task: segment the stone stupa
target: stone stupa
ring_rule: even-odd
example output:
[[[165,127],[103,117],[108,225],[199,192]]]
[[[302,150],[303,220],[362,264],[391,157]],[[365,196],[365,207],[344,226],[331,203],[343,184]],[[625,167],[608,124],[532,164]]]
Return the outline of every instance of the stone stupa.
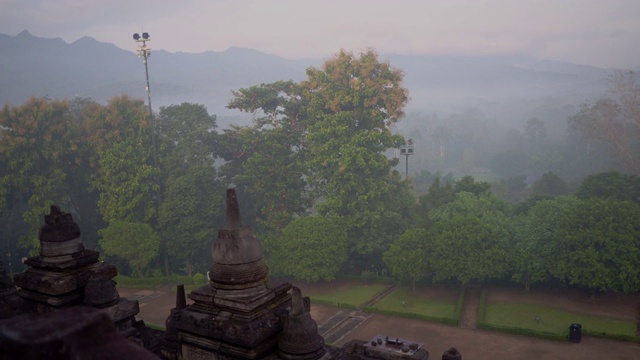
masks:
[[[45,222],[39,229],[40,255],[26,259],[25,264],[29,266],[27,270],[14,276],[15,285],[19,288],[18,293],[22,300],[21,313],[47,313],[74,306],[90,306],[107,315],[123,336],[135,342],[149,346],[153,341],[143,340],[140,335],[140,329],[145,328],[143,323],[136,321],[135,315],[139,313],[139,302],[120,297],[116,289],[116,283],[111,279],[118,274],[115,266],[99,261],[99,252],[85,249],[82,241],[80,229],[71,214],[61,211],[59,207],[52,205],[49,214],[44,217]],[[151,345],[159,350],[160,341],[156,340],[157,345]]]
[[[288,360],[319,359],[324,357],[327,353],[325,346],[324,340],[318,332],[318,328],[317,324],[312,318],[310,314],[310,299],[307,297],[302,297],[301,290],[297,287],[292,287],[292,307],[290,313],[284,319],[284,328],[278,344],[278,355],[280,359]]]
[[[283,338],[284,323],[291,312],[292,320],[290,334],[299,335],[296,321],[309,323],[300,305],[292,309],[291,285],[286,282],[269,282],[268,269],[263,257],[260,242],[253,234],[250,228],[242,223],[235,189],[228,189],[226,201],[226,226],[218,234],[212,245],[212,265],[208,275],[210,283],[191,292],[188,296],[194,303],[186,306],[185,301],[178,296],[175,307],[167,320],[167,329],[162,351],[163,359],[277,359],[279,350],[289,359],[320,359],[324,353],[324,342],[317,332],[317,326],[312,329],[311,341],[304,341],[309,347],[296,346],[284,340],[285,349],[280,349],[278,340]]]

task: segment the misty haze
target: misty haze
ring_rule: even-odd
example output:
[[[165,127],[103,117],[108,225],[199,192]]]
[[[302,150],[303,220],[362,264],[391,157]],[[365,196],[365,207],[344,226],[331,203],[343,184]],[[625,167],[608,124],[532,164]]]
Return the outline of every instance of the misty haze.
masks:
[[[139,19],[108,4],[83,5],[73,2],[23,4],[13,0],[0,2],[0,235],[0,349],[10,356],[42,356],[55,347],[61,358],[119,350],[128,356],[170,359],[400,359],[409,354],[417,359],[576,358],[634,359],[640,352],[640,51],[633,44],[640,34],[639,5],[632,1],[536,2],[478,4],[474,2],[389,5],[386,1],[307,3],[277,0],[244,4],[189,1],[182,6],[144,1],[130,6]],[[42,323],[58,324],[54,314],[79,305],[99,309],[108,319],[77,310],[74,319],[92,329],[106,329],[104,352],[76,333],[52,330],[52,339],[35,344],[24,316],[42,315]],[[293,17],[278,21],[285,7]]]

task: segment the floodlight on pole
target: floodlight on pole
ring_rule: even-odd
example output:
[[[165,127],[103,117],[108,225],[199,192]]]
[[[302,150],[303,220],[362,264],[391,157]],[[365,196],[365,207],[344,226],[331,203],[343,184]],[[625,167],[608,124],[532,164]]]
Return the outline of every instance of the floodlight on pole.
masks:
[[[413,141],[409,138],[408,145],[404,145],[400,146],[400,153],[401,155],[405,155],[406,159],[405,164],[405,178],[408,178],[408,161],[409,155],[413,155],[414,154],[414,150]]]
[[[143,63],[145,67],[146,81],[146,88],[148,99],[149,117],[150,121],[153,157],[153,162],[156,169],[158,168],[157,146],[156,137],[156,132],[151,102],[150,85],[148,67],[148,59],[151,53],[151,49],[147,46],[147,42],[150,41],[150,36],[148,32],[143,32],[141,37],[138,33],[133,33],[133,39],[138,43],[138,47],[137,51],[138,57],[143,59]],[[156,191],[156,211],[159,211],[160,206],[162,203],[162,193],[159,189],[159,185]],[[164,256],[165,273],[169,276],[168,257],[165,251]],[[157,186],[160,182],[157,175],[156,176]]]
[[[155,128],[154,119],[151,102],[150,85],[148,67],[148,59],[151,53],[151,48],[147,46],[146,42],[150,41],[150,37],[148,33],[144,32],[141,37],[138,33],[133,33],[133,38],[138,44],[137,53],[139,58],[143,58],[143,63],[145,67],[146,81],[146,89],[148,97],[148,104],[150,120],[151,133],[153,152],[153,156],[154,166],[158,167],[157,158],[156,134]]]

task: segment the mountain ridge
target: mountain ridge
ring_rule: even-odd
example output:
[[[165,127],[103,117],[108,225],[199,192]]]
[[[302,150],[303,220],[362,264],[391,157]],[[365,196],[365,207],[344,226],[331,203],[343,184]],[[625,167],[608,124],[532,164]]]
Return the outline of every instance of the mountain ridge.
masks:
[[[602,93],[609,70],[596,67],[549,60],[541,60],[520,56],[442,56],[379,54],[379,58],[404,71],[404,86],[409,88],[411,99],[407,111],[447,112],[458,107],[474,107],[486,110],[491,105],[526,101],[539,102],[549,98],[575,104]],[[122,49],[113,44],[98,41],[87,35],[69,44],[59,38],[38,38],[25,30],[14,36],[0,33],[0,104],[19,105],[32,96],[57,98],[90,97],[103,104],[115,95],[125,94],[138,98],[146,99],[144,67],[136,55],[134,42],[131,50]],[[234,89],[281,80],[302,81],[308,67],[320,67],[324,59],[289,60],[277,55],[263,53],[257,50],[233,46],[221,52],[211,51],[195,53],[154,50],[151,42],[152,53],[149,62],[149,73],[154,107],[186,102],[202,103],[214,114],[230,115],[239,113],[225,108]]]

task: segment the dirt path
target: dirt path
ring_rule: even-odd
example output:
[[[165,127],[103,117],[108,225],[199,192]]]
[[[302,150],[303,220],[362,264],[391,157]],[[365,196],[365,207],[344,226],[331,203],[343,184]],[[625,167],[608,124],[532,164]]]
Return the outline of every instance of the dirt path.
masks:
[[[379,334],[408,339],[421,343],[430,353],[430,359],[440,359],[444,351],[451,347],[459,349],[464,359],[485,360],[505,359],[514,360],[574,360],[579,359],[640,360],[640,344],[595,338],[583,336],[581,343],[575,343],[547,340],[530,337],[478,330],[395,317],[378,314],[373,315],[335,345],[341,346],[353,339],[368,341]]]
[[[460,327],[470,329],[476,329],[476,325],[479,306],[481,291],[481,287],[469,287],[465,293],[462,310],[460,320]]]
[[[463,326],[457,327],[404,318],[373,314],[359,322],[346,334],[340,334],[334,343],[341,346],[351,340],[356,339],[367,341],[380,334],[409,339],[421,343],[430,353],[430,358],[439,359],[444,351],[451,347],[457,347],[461,352],[464,359],[485,360],[505,359],[516,360],[536,360],[540,359],[563,360],[587,359],[628,360],[640,360],[640,344],[601,339],[583,336],[581,343],[560,342],[522,336],[483,331]],[[149,323],[163,325],[170,310],[175,304],[175,289],[168,287],[159,288],[154,291],[118,287],[121,296],[136,299],[140,302],[140,313],[135,317]],[[311,316],[319,325],[322,334],[329,330],[330,323],[337,323],[340,318],[351,315],[351,311],[312,303]],[[479,302],[479,291],[476,296],[470,288],[464,302],[465,306],[462,314],[466,314],[467,324],[474,324]],[[637,298],[633,298],[633,305],[637,304]],[[335,317],[341,310],[346,312]],[[621,300],[616,298],[618,305]]]

